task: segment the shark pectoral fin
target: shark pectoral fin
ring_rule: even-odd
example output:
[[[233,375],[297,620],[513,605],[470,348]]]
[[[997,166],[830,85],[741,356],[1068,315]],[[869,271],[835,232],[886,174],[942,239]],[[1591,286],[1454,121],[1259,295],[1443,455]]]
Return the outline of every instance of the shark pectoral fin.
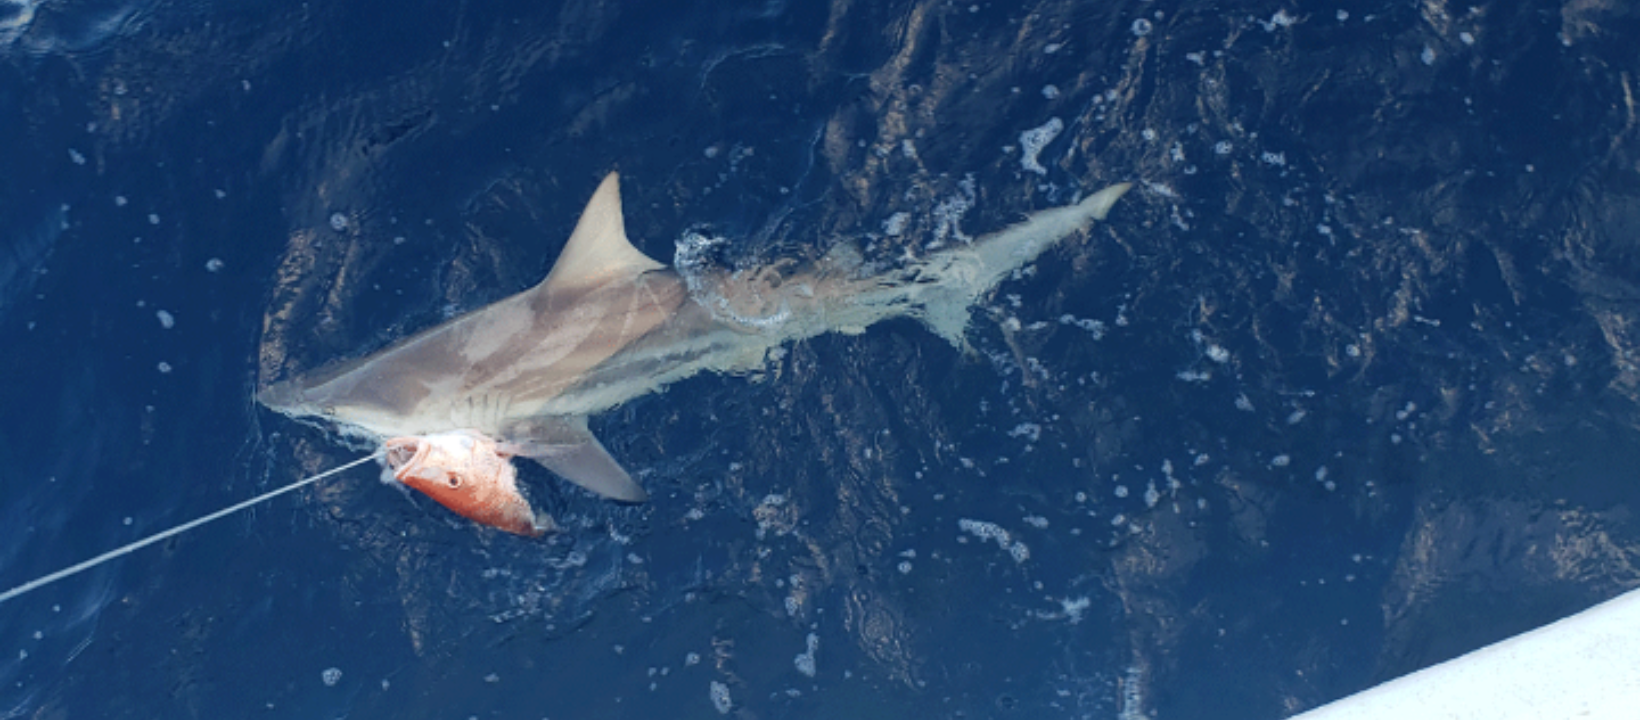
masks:
[[[648,495],[614,459],[590,431],[583,416],[533,421],[508,433],[512,437],[506,448],[520,456],[528,457],[564,478],[598,495],[619,501],[636,503],[647,501]]]
[[[554,453],[544,456],[531,456],[535,460],[561,476],[601,496],[619,501],[635,503],[647,501],[648,495],[608,453],[596,439],[589,436],[587,444],[558,448]]]

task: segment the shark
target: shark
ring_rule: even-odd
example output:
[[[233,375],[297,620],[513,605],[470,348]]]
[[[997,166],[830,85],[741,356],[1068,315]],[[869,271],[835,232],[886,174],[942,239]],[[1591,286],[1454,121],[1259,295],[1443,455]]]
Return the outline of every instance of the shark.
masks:
[[[1072,204],[1041,210],[1010,226],[967,242],[957,242],[889,269],[871,267],[850,243],[838,243],[823,256],[799,269],[777,266],[743,270],[710,267],[681,254],[672,268],[639,251],[625,233],[618,174],[611,172],[599,184],[553,266],[540,284],[356,359],[261,385],[258,402],[281,415],[334,428],[343,435],[380,443],[394,477],[478,523],[533,537],[555,528],[550,518],[534,513],[517,490],[512,457],[530,458],[557,475],[604,498],[631,503],[646,501],[646,492],[588,429],[588,418],[702,372],[743,373],[762,369],[773,351],[788,343],[828,333],[858,334],[886,318],[914,317],[955,347],[970,352],[966,337],[973,307],[1000,283],[1053,246],[1102,220],[1131,184],[1116,183]]]

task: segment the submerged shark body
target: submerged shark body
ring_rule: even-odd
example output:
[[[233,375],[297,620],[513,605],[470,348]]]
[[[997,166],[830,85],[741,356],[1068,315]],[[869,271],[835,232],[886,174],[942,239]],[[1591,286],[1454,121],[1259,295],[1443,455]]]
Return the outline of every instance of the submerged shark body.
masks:
[[[611,174],[600,184],[551,272],[539,285],[421,333],[368,357],[266,387],[258,396],[263,405],[290,417],[328,420],[345,433],[376,441],[469,430],[499,441],[505,455],[528,456],[567,479],[603,496],[630,502],[643,501],[645,493],[587,429],[586,418],[703,371],[732,372],[761,368],[768,351],[785,343],[830,332],[858,333],[880,320],[911,315],[961,349],[971,306],[1004,278],[1061,240],[1102,219],[1129,185],[1115,185],[1075,204],[1031,214],[1024,222],[878,275],[865,275],[855,251],[842,245],[806,271],[785,278],[772,271],[750,274],[714,270],[681,274],[640,253],[625,236],[617,175]]]

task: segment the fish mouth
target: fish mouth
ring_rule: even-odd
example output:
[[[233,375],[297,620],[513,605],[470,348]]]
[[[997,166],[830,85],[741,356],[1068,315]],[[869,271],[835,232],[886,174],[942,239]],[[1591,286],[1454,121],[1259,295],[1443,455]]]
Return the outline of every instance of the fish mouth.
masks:
[[[419,438],[411,437],[389,439],[384,446],[384,458],[386,462],[396,475],[407,465],[413,461],[420,452],[422,444]]]

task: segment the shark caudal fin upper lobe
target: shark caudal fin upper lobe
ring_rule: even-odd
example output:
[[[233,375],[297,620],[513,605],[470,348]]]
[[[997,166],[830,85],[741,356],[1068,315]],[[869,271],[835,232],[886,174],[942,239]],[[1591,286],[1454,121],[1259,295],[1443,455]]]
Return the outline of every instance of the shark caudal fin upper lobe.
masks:
[[[973,306],[1007,277],[1064,239],[1088,229],[1093,223],[1104,219],[1115,202],[1131,188],[1131,182],[1109,186],[1076,204],[1035,212],[1022,222],[979,238],[970,244],[941,251],[910,268],[914,277],[900,280],[915,297],[907,312],[960,350],[970,352],[966,337]]]

